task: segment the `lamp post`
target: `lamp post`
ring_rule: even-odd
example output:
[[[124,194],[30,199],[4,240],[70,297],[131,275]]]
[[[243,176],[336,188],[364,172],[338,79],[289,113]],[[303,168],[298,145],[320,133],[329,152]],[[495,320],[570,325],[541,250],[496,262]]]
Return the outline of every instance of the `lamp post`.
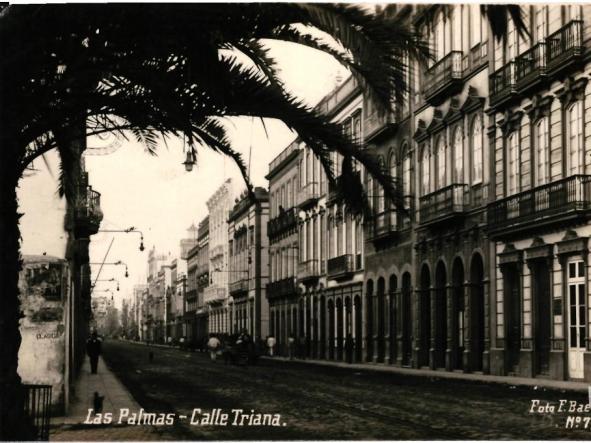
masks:
[[[140,235],[140,244],[139,248],[140,252],[145,250],[143,239],[144,241],[143,232],[133,227],[133,226],[123,230],[114,230],[109,229],[99,230],[98,232],[120,233],[136,233]]]
[[[114,278],[110,278],[112,279],[101,279],[95,280],[95,283],[91,286],[94,287],[95,287],[97,282],[115,282],[117,283],[116,290],[119,291],[120,291],[120,281]]]
[[[124,274],[126,278],[129,277],[128,268],[127,264],[124,262],[120,260],[116,262],[107,262],[103,263],[93,262],[89,263],[89,265],[106,265],[121,266],[125,266],[125,274]]]

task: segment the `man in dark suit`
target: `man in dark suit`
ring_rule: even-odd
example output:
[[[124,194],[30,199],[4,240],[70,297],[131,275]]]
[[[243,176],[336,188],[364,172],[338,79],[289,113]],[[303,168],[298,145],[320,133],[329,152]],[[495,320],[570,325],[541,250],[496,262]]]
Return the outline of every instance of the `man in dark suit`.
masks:
[[[97,331],[93,331],[90,338],[87,341],[86,345],[87,349],[87,353],[90,359],[91,369],[91,374],[97,374],[98,359],[101,353],[101,347],[102,339],[98,337]]]

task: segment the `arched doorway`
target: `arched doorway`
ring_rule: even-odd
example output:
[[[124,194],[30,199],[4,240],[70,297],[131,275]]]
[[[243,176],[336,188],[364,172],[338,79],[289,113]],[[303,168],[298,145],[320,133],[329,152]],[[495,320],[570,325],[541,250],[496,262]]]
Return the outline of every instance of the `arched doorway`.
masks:
[[[318,348],[319,334],[318,327],[319,323],[318,318],[318,307],[317,296],[312,296],[312,354],[314,358],[318,358]]]
[[[447,346],[447,299],[446,295],[447,275],[444,263],[440,260],[436,267],[435,278],[435,318],[434,351],[433,359],[434,367],[439,368],[445,367],[445,357]]]
[[[355,336],[354,340],[355,348],[355,358],[356,362],[362,362],[362,354],[363,344],[362,335],[363,337],[362,328],[362,309],[361,296],[357,295],[354,300],[355,322]]]
[[[343,304],[342,299],[338,296],[336,303],[336,324],[337,328],[336,335],[336,358],[339,362],[343,360],[343,317]]]
[[[419,344],[420,352],[418,358],[418,367],[428,365],[429,361],[429,356],[431,333],[431,281],[429,267],[425,264],[421,268],[420,289],[420,299],[419,303],[420,307],[420,314],[419,319],[420,335]]]
[[[484,268],[482,259],[479,254],[475,254],[472,260],[470,268],[470,277],[471,289],[470,293],[471,311],[471,346],[473,366],[473,371],[482,371],[483,367],[483,361],[485,334],[485,312],[484,285],[483,281],[484,277]]]
[[[452,273],[452,302],[451,333],[452,345],[450,356],[450,367],[453,369],[463,369],[464,339],[464,267],[461,258],[456,258],[453,264]]]
[[[385,323],[384,319],[385,315],[385,281],[383,277],[380,277],[377,282],[377,330],[375,336],[377,340],[377,362],[384,362],[385,352]]]
[[[367,342],[366,353],[366,361],[372,361],[373,355],[373,335],[374,331],[373,316],[373,280],[368,280],[366,287],[366,338]]]
[[[412,341],[413,327],[411,287],[411,276],[409,272],[405,272],[402,276],[401,307],[401,324],[402,336],[401,345],[402,351],[401,362],[403,366],[410,366],[412,358]]]
[[[335,357],[335,309],[333,300],[329,298],[328,305],[328,358],[332,361]]]
[[[505,331],[506,359],[506,366],[505,368],[508,373],[519,373],[519,361],[522,337],[521,332],[522,328],[521,315],[521,279],[520,274],[521,264],[517,263],[510,263],[502,266],[501,270],[503,274]]]
[[[387,329],[389,348],[389,361],[392,362],[396,361],[397,355],[396,325],[397,307],[397,279],[396,275],[392,274],[389,280],[388,302],[389,310]]]
[[[327,337],[326,332],[326,302],[325,297],[323,294],[320,299],[320,358],[326,358],[326,343]]]
[[[354,351],[352,335],[353,333],[352,326],[352,306],[351,297],[347,296],[345,299],[345,333],[344,340],[345,360],[350,363],[354,362],[353,361],[353,353]]]
[[[310,293],[304,301],[305,305],[305,340],[303,352],[304,352],[306,357],[310,358],[311,348],[312,329],[311,306],[311,302],[312,296]]]

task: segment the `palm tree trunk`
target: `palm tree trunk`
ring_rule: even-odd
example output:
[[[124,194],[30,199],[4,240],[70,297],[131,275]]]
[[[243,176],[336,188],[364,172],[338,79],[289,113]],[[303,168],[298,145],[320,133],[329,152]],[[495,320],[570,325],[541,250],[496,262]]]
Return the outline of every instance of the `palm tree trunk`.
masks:
[[[18,355],[21,339],[19,328],[19,321],[21,317],[19,298],[18,280],[21,267],[20,250],[20,233],[18,225],[19,219],[16,189],[19,177],[18,167],[19,159],[17,143],[9,141],[5,137],[0,147],[3,155],[0,159],[0,318],[0,342],[2,346],[2,356],[0,360],[0,414],[0,440],[20,440],[33,438],[25,416],[24,407],[25,392],[17,371],[18,365]]]

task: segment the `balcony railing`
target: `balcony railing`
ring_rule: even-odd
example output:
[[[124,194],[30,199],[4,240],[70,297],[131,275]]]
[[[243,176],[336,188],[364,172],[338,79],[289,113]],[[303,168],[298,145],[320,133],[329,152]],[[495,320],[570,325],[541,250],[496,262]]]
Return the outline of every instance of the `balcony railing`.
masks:
[[[249,280],[246,278],[244,278],[231,283],[230,283],[229,287],[229,291],[231,295],[239,294],[240,293],[244,292],[248,292],[249,288]]]
[[[518,89],[522,89],[522,86],[532,82],[537,77],[545,74],[546,68],[546,42],[539,42],[528,50],[519,55],[515,60],[515,77]]]
[[[297,227],[298,219],[295,207],[282,212],[268,222],[267,231],[269,238],[274,238]]]
[[[204,289],[203,293],[204,303],[207,304],[219,302],[223,301],[226,297],[226,288],[222,287],[215,286],[211,286]]]
[[[426,71],[425,82],[425,97],[428,102],[438,102],[437,98],[442,95],[446,95],[451,93],[450,88],[461,85],[463,71],[462,70],[462,51],[452,51],[445,56]]]
[[[314,203],[319,199],[320,195],[320,187],[318,183],[314,182],[311,182],[306,184],[303,188],[300,189],[298,197],[298,207],[303,208]]]
[[[289,158],[291,158],[296,155],[297,152],[299,152],[299,141],[297,140],[293,142],[286,148],[276,157],[271,162],[269,165],[269,173],[271,173],[282,164]]]
[[[548,68],[553,70],[560,67],[566,61],[582,54],[583,48],[583,20],[572,20],[557,31],[551,34],[546,38],[547,46],[547,60]]]
[[[515,61],[511,61],[493,73],[490,77],[490,100],[491,104],[497,104],[512,96],[516,91],[516,76]]]
[[[313,279],[317,279],[320,275],[320,270],[319,261],[316,259],[311,259],[306,261],[298,263],[298,278],[300,281],[304,281]]]
[[[75,211],[77,219],[85,219],[98,224],[102,220],[103,214],[100,205],[100,200],[101,194],[93,189],[89,186],[83,186],[80,190],[78,199],[75,206]]]
[[[271,282],[267,284],[266,294],[268,299],[274,299],[280,297],[285,297],[296,294],[296,290],[297,288],[295,279],[293,277],[289,277],[277,281]]]
[[[529,229],[533,221],[537,224],[552,218],[562,219],[575,213],[591,209],[591,175],[574,175],[573,176],[534,188],[491,203],[488,207],[488,225],[492,231],[501,229],[505,231],[509,228],[514,227],[519,228],[526,224]]]
[[[420,198],[419,202],[420,220],[420,224],[430,223],[446,219],[452,216],[465,213],[467,203],[467,185],[463,184],[452,184],[432,193],[426,195]]]
[[[374,215],[371,223],[370,221],[369,239],[373,241],[379,240],[390,236],[394,234],[398,231],[398,218],[395,210],[390,209]]]
[[[345,254],[340,256],[332,258],[327,261],[327,274],[329,278],[341,278],[346,277],[350,275],[355,272],[355,262],[353,254]]]

